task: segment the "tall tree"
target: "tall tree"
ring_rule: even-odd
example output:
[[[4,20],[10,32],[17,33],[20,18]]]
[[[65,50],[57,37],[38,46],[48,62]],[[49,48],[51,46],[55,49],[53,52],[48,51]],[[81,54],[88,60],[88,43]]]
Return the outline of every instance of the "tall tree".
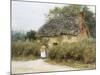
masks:
[[[82,11],[84,14],[84,21],[87,26],[89,29],[90,33],[92,37],[95,37],[96,31],[96,26],[95,22],[96,22],[94,15],[96,14],[89,10],[90,9],[86,6],[74,5],[68,5],[70,6],[67,5],[61,8],[59,7],[55,7],[55,8],[50,10],[48,15],[47,18],[47,23],[52,20],[57,19],[56,22],[60,22],[61,18],[64,20],[66,20],[62,22],[66,22],[65,21],[69,19],[67,18],[68,16],[73,17],[79,16],[80,12]]]
[[[89,29],[91,36],[95,38],[96,36],[96,22],[95,13],[94,13],[90,11],[88,11],[90,10],[86,7],[83,8],[84,12],[84,19],[86,24],[89,28]]]
[[[26,33],[26,39],[29,39],[31,42],[31,40],[35,40],[37,38],[35,36],[36,32],[32,30]]]
[[[14,31],[13,30],[11,35],[12,37],[12,41],[25,40],[25,34],[22,32]]]
[[[81,6],[77,5],[68,5],[70,6],[65,6],[61,8],[59,7],[55,7],[55,8],[50,10],[48,15],[48,19],[57,18],[69,16],[71,15],[72,16],[77,16],[80,12],[80,10]]]

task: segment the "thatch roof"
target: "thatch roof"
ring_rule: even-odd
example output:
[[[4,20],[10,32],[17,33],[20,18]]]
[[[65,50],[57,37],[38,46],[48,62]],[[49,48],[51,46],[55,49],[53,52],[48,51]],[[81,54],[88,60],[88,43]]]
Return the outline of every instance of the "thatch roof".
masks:
[[[62,17],[53,19],[50,20],[41,27],[37,33],[36,36],[53,36],[66,35],[78,35],[79,33],[79,25],[76,21],[76,17],[68,16],[65,18],[60,18]]]

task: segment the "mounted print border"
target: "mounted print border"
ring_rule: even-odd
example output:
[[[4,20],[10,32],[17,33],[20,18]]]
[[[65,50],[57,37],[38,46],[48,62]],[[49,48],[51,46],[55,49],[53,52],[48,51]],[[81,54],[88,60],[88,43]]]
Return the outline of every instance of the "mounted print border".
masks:
[[[94,5],[82,5],[62,3],[45,2],[33,1],[26,1],[12,0],[11,3],[11,74],[21,74],[36,73],[55,72],[73,71],[92,70],[96,69],[96,6]]]

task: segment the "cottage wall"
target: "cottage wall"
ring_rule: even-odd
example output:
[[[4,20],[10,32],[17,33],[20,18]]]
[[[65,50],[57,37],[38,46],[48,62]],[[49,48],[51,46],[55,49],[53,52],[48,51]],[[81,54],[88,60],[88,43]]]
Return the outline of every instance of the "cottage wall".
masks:
[[[55,45],[60,44],[67,42],[70,43],[79,41],[78,40],[78,36],[68,35],[64,35],[60,36],[52,37],[47,37],[48,41],[48,46],[51,47]]]
[[[67,35],[63,35],[62,38],[62,43],[69,42],[67,43],[77,42],[78,41],[78,37],[77,36]]]

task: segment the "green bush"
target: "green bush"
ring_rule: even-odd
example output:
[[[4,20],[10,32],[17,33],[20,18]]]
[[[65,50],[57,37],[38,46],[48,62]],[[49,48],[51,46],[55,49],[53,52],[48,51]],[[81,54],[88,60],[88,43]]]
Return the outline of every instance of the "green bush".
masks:
[[[96,61],[96,48],[92,45],[93,46],[89,46],[84,49],[83,54],[83,59],[85,63],[91,63]]]
[[[28,42],[18,41],[13,41],[15,42],[12,42],[11,46],[12,44],[11,48],[12,48],[11,54],[12,52],[12,57],[17,57],[21,56],[26,57],[31,55],[32,56],[36,56],[37,58],[40,54],[40,50],[39,52],[40,48],[40,44],[35,41],[31,42],[26,41]]]
[[[48,56],[48,58],[58,60],[56,61],[61,61],[62,60],[66,61],[70,59],[72,60],[81,61],[85,63],[90,63],[95,62],[96,58],[96,57],[95,53],[96,55],[95,41],[91,40],[93,41],[89,40],[84,40],[80,42],[68,43],[60,44],[49,49]]]
[[[89,39],[87,40],[83,40],[81,43],[82,46],[83,44],[83,54],[82,52],[83,62],[86,63],[91,63],[96,61],[96,41],[94,40]]]

